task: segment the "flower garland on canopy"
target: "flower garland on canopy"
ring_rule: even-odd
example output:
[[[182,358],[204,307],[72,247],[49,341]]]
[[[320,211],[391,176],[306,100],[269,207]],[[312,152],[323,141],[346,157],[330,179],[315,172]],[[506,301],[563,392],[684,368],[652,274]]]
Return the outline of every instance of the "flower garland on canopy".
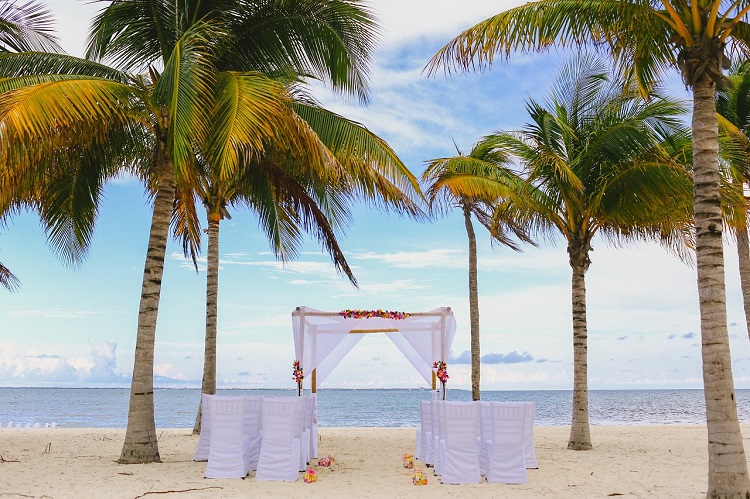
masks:
[[[292,379],[297,383],[298,387],[298,395],[301,395],[302,384],[304,377],[303,371],[300,364],[300,360],[295,360],[293,363],[293,372]]]
[[[379,309],[375,310],[344,309],[346,310],[341,311],[339,315],[345,318],[363,319],[376,317],[389,319],[400,320],[408,318],[409,314],[405,312],[392,311]]]
[[[442,386],[442,398],[445,399],[445,385],[449,377],[447,370],[447,363],[443,361],[434,361],[433,368],[437,369],[436,376],[440,382]]]

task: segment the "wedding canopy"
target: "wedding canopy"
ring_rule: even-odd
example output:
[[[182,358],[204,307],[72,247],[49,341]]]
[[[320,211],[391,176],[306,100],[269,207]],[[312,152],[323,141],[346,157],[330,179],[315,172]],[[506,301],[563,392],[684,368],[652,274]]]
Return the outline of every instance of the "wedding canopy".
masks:
[[[367,333],[382,333],[387,335],[429,384],[435,387],[433,363],[437,361],[446,361],[455,334],[456,324],[450,307],[442,307],[428,312],[416,313],[407,313],[383,311],[346,310],[341,312],[325,312],[306,307],[298,307],[292,313],[292,318],[296,359],[300,361],[305,380],[310,380],[312,392],[316,391],[317,385],[321,384],[335,367]]]

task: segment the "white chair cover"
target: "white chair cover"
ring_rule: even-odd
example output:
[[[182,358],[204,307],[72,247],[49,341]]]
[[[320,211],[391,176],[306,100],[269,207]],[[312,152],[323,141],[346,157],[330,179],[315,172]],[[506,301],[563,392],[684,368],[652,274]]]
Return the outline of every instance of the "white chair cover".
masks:
[[[257,480],[271,480],[296,481],[299,475],[300,441],[295,438],[295,427],[297,409],[299,397],[265,397],[262,406],[262,434],[260,454],[256,475]]]
[[[244,397],[226,396],[215,396],[209,400],[210,412],[210,424],[211,428],[209,457],[204,476],[208,478],[244,478],[248,472],[248,465],[245,460],[244,445],[245,405]]]
[[[526,418],[526,402],[513,403],[509,402],[491,402],[492,420],[492,439],[488,451],[488,459],[487,481],[491,483],[499,483],[519,484],[528,482],[524,457],[524,429]]]
[[[308,405],[307,396],[300,397],[297,397],[297,403],[295,417],[295,439],[299,440],[300,444],[299,467],[299,471],[305,471],[309,460],[309,444],[310,438],[309,433],[305,427],[307,407]]]
[[[478,402],[440,402],[441,435],[440,442],[441,482],[452,484],[477,483],[481,481],[478,446],[480,407]]]
[[[210,428],[210,412],[208,399],[209,401],[214,395],[203,393],[201,395],[201,430],[197,447],[194,457],[194,461],[207,461],[209,456],[210,444],[210,437],[211,433]]]
[[[245,406],[244,431],[244,447],[245,459],[248,465],[248,470],[256,470],[259,457],[261,441],[261,430],[262,404],[263,398],[260,396],[244,396]]]
[[[480,472],[482,476],[487,476],[488,463],[489,459],[488,452],[492,439],[492,417],[491,402],[480,402],[480,421],[479,452]]]
[[[440,401],[434,399],[430,401],[431,409],[430,413],[431,413],[432,428],[429,453],[431,461],[435,474],[439,474],[438,468],[439,462],[439,450],[438,452],[440,436],[439,415],[439,407]]]
[[[416,457],[427,464],[432,464],[430,453],[430,441],[432,437],[432,424],[431,401],[427,400],[422,400],[420,403],[420,419],[421,423],[420,428],[418,431],[417,450]]]
[[[317,416],[317,394],[313,393],[307,397],[307,406],[305,424],[305,429],[308,433],[309,437],[308,461],[313,458],[318,458],[318,439]]]
[[[534,402],[526,402],[526,419],[524,429],[524,445],[525,467],[528,469],[538,469],[538,463],[535,451],[533,436],[533,430],[535,414],[535,406]]]

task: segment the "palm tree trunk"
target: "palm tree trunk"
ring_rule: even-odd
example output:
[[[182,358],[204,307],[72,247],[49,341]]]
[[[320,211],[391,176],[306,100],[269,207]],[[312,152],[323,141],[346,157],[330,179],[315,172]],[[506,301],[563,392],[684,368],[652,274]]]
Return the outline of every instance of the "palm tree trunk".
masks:
[[[164,262],[175,189],[175,182],[172,164],[163,148],[158,152],[159,175],[143,278],[139,312],[134,364],[130,396],[127,427],[124,445],[118,462],[126,464],[161,462],[157,442],[154,413],[153,380],[155,335]]]
[[[472,400],[476,401],[480,399],[480,356],[479,323],[478,285],[477,272],[477,253],[476,238],[471,219],[471,212],[468,204],[464,203],[462,207],[464,215],[465,223],[469,244],[469,290],[470,322],[471,364]]]
[[[750,240],[748,237],[748,228],[747,226],[737,229],[737,244],[739,272],[741,281],[741,287],[743,298],[744,311],[746,319],[746,324],[749,337],[750,337]]]
[[[589,243],[585,238],[583,241],[571,242],[568,247],[569,258],[572,271],[572,307],[573,329],[574,371],[573,404],[571,428],[568,445],[568,449],[575,450],[592,450],[592,444],[590,435],[587,372],[587,327],[586,304],[585,274],[590,264],[588,255]]]
[[[750,492],[747,465],[737,413],[727,327],[721,209],[720,203],[718,153],[718,128],[715,104],[715,87],[705,75],[693,85],[693,114],[692,118],[697,271],[701,324],[703,371],[708,437],[709,464],[708,485],[708,497],[750,497]]]
[[[204,366],[201,392],[212,395],[216,393],[216,351],[217,329],[217,311],[219,278],[219,239],[220,217],[216,217],[209,213],[208,218],[208,242],[207,267],[206,314],[206,325],[204,355]],[[202,412],[200,402],[193,432],[195,434],[200,433]]]

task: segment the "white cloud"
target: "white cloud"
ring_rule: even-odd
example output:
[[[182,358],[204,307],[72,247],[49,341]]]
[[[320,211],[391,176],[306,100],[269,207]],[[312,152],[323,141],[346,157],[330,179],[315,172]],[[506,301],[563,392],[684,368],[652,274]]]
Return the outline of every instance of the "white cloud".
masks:
[[[398,268],[413,268],[411,269],[436,267],[445,268],[465,268],[465,264],[460,251],[447,249],[431,249],[424,251],[402,251],[387,253],[368,252],[358,253],[353,253],[350,258],[354,260],[375,261],[382,262],[390,266]]]

